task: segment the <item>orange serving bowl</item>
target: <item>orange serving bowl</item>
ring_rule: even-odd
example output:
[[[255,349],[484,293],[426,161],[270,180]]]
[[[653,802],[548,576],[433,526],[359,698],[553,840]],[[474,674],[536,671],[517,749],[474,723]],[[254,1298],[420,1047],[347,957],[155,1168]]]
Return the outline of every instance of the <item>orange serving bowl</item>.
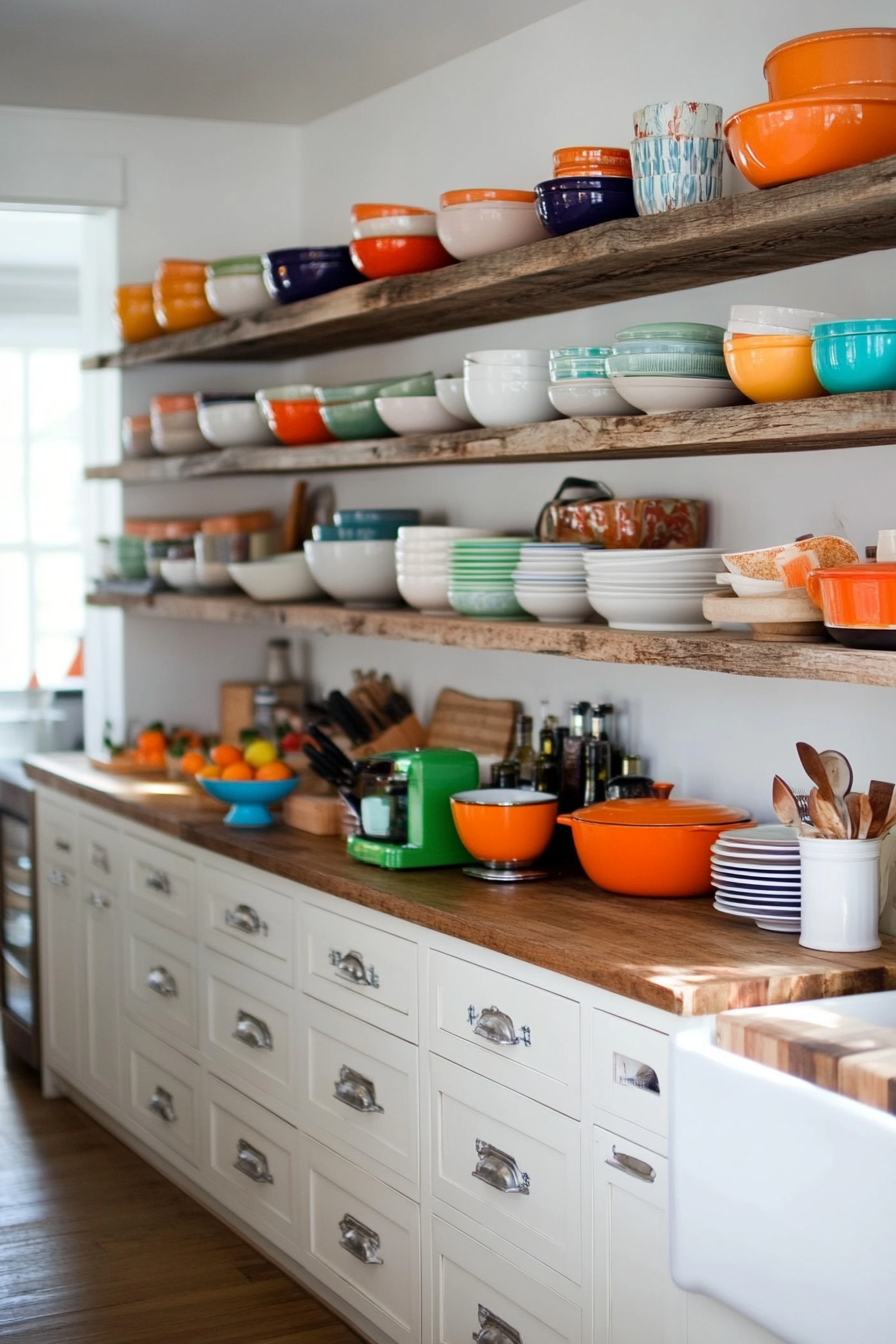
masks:
[[[756,105],[731,116],[724,126],[730,156],[747,180],[755,187],[764,188],[833,172],[896,154],[896,105],[888,99],[832,98],[820,94],[805,98],[796,98]]]
[[[261,396],[259,401],[270,428],[280,442],[288,446],[304,446],[331,442],[336,439],[323,421],[320,404],[315,400],[269,400]]]
[[[419,273],[454,264],[455,260],[446,250],[436,236],[386,236],[354,240],[349,245],[351,258],[356,268],[366,277],[371,279]]]
[[[455,794],[451,799],[452,814],[458,834],[464,846],[474,857],[487,864],[530,864],[542,855],[553,837],[558,808],[557,796],[520,789],[478,789]]]
[[[208,304],[205,294],[206,263],[172,259],[160,261],[157,268],[153,288],[154,312],[159,325],[169,332],[193,328],[221,320],[220,316]]]
[[[150,400],[151,411],[158,415],[167,415],[186,412],[194,415],[196,411],[195,394],[181,394],[155,395]]]
[[[812,363],[812,344],[810,336],[766,336],[742,335],[736,340],[726,340],[723,346],[728,373],[737,388],[754,402],[775,402],[814,398],[828,395],[818,379]]]
[[[770,99],[775,101],[835,89],[842,93],[849,86],[879,86],[896,85],[896,28],[855,28],[814,33],[793,39],[778,46],[767,56],[763,72],[767,80]]]
[[[811,599],[823,612],[825,625],[829,627],[896,631],[896,563],[874,563],[870,564],[853,564],[811,571],[807,577],[806,588]]]
[[[121,340],[127,343],[137,343],[162,335],[163,331],[155,316],[153,302],[153,288],[152,283],[121,285],[116,289],[113,305],[113,318]]]
[[[417,215],[431,215],[436,212],[424,208],[395,204],[365,203],[359,203],[352,206],[351,213],[351,223],[354,224],[371,219],[392,216]]]
[[[533,191],[482,188],[478,189],[454,190],[442,193],[439,206],[443,209],[458,205],[496,202],[526,204],[534,204],[536,197]]]

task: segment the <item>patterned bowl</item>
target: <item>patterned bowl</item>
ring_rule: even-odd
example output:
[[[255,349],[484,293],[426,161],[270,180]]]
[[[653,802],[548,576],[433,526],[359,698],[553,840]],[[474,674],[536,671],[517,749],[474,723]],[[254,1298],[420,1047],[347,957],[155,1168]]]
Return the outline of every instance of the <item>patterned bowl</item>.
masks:
[[[642,216],[658,214],[720,198],[722,194],[722,178],[718,175],[697,175],[683,174],[658,174],[633,178],[634,201],[638,214]]]

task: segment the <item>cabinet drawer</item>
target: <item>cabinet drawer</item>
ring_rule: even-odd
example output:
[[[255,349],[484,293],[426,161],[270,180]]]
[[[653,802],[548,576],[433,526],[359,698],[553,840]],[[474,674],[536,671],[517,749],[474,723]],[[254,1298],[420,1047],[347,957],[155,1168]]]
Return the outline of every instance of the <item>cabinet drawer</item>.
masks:
[[[219,869],[203,866],[200,875],[200,887],[203,910],[204,941],[211,948],[285,984],[294,984],[294,901],[288,896]]]
[[[300,1181],[308,1195],[301,1231],[301,1246],[311,1271],[394,1340],[404,1344],[416,1344],[421,1334],[419,1209],[416,1204],[308,1137],[301,1137]]]
[[[224,1070],[238,1086],[244,1083],[273,1100],[294,1110],[296,1106],[295,1085],[295,1046],[292,1012],[293,991],[231,960],[206,950],[202,967],[202,1020],[203,1052],[218,1072]]]
[[[207,1187],[212,1194],[251,1225],[294,1254],[296,1235],[296,1129],[212,1075],[206,1078]]]
[[[304,1008],[304,1042],[301,1096],[303,1127],[322,1141],[356,1157],[361,1154],[416,1185],[418,1181],[418,1054],[416,1046],[307,998]]]
[[[124,1028],[125,1109],[128,1120],[165,1148],[177,1154],[195,1166],[199,1166],[200,1069],[198,1065],[134,1024],[126,1022]]]
[[[81,870],[86,882],[94,882],[117,891],[120,879],[119,837],[115,831],[91,819],[81,818]]]
[[[432,1093],[433,1194],[577,1283],[581,1278],[581,1164],[579,1124],[569,1118],[434,1056],[430,1062]]]
[[[662,1033],[600,1010],[593,1010],[592,1077],[592,1102],[599,1108],[631,1121],[652,1132],[665,1136],[668,1130],[668,1036]]]
[[[46,864],[51,866],[58,861],[74,872],[77,868],[78,856],[77,838],[78,830],[77,815],[45,801],[41,797],[38,808],[38,846]]]
[[[582,1318],[580,1308],[518,1269],[509,1262],[440,1219],[433,1218],[433,1316],[432,1339],[435,1344],[467,1344],[483,1335],[483,1342],[502,1340],[509,1344],[517,1337],[525,1344],[580,1344],[582,1337]],[[658,1340],[642,1344],[660,1344]]]
[[[132,836],[124,836],[122,845],[126,867],[126,887],[128,903],[138,914],[191,938],[195,933],[194,886],[194,864],[192,860]]]
[[[143,1025],[154,1031],[159,1030],[194,1047],[198,1044],[196,948],[192,943],[135,915],[128,915],[125,926],[125,992],[128,1011]]]
[[[574,1117],[580,1116],[581,1064],[580,1004],[567,998],[455,956],[433,951],[430,955],[430,1009],[433,1026],[432,1049],[462,1065]]]
[[[417,1041],[417,945],[411,941],[307,902],[302,911],[302,988],[307,993],[364,1020],[411,1041]]]

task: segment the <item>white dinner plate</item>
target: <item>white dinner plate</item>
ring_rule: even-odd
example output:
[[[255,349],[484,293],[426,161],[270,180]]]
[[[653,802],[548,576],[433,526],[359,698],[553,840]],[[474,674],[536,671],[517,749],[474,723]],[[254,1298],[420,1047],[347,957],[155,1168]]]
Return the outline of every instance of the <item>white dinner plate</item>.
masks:
[[[720,838],[731,843],[751,845],[760,844],[764,847],[769,846],[776,847],[782,844],[786,844],[792,846],[798,844],[798,839],[792,829],[777,823],[772,824],[762,824],[733,832],[729,830],[721,833]]]
[[[736,917],[749,919],[764,930],[778,932],[799,933],[801,928],[801,920],[797,918],[778,918],[762,916],[758,917],[746,912],[727,909],[715,903],[713,907],[723,913]]]
[[[743,875],[738,872],[712,865],[711,870],[712,876],[725,883],[748,890],[755,889],[765,889],[785,891],[794,889],[799,890],[801,885],[801,873],[797,873],[786,877],[758,877],[754,875]]]

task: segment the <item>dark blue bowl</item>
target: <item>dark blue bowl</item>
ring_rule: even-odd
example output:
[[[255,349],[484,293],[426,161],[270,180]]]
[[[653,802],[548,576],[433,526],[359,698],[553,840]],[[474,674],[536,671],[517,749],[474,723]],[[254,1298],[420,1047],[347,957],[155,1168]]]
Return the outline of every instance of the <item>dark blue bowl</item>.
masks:
[[[272,298],[281,304],[287,304],[318,295],[352,284],[363,282],[364,277],[354,268],[347,245],[322,248],[290,248],[269,252],[262,258],[264,284]]]
[[[637,216],[631,179],[618,177],[593,177],[573,178],[569,177],[549,180],[536,186],[536,210],[540,220],[550,235],[557,236],[617,219]]]

